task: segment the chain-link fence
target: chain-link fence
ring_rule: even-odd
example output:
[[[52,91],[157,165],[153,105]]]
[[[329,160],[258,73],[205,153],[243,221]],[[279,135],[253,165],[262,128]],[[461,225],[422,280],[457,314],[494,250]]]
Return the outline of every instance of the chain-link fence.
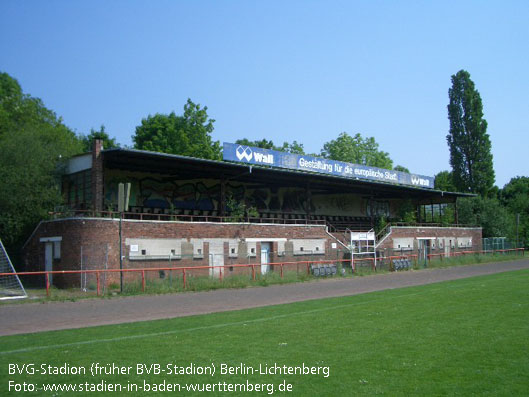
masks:
[[[501,250],[519,248],[525,247],[524,240],[518,240],[518,241],[504,237],[491,237],[489,238],[483,238],[482,241],[483,250]]]

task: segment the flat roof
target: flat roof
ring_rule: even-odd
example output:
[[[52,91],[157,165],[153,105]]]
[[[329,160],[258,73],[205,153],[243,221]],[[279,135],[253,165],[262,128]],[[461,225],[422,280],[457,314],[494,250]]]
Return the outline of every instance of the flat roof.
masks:
[[[310,171],[285,169],[252,164],[196,158],[192,157],[133,149],[114,148],[102,151],[104,167],[110,169],[115,169],[163,174],[177,180],[185,180],[202,178],[244,182],[256,188],[273,186],[286,187],[310,187],[311,191],[323,190],[327,192],[364,194],[376,198],[411,198],[424,200],[447,201],[453,201],[458,197],[472,197],[476,195],[467,193],[451,192],[391,183],[324,174]]]

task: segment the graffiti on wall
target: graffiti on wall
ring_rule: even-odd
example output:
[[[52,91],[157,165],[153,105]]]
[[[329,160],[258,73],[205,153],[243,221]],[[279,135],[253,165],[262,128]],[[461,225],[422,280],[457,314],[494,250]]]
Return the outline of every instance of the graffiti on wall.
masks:
[[[187,210],[219,211],[221,204],[221,183],[216,180],[190,180],[182,181],[169,177],[141,174],[113,172],[105,177],[105,200],[107,208],[115,206],[117,202],[118,186],[119,182],[131,182],[130,206],[157,208],[164,209]],[[244,184],[233,182],[228,182],[225,187],[226,196],[253,207],[262,212],[307,213],[337,211],[345,213],[357,212],[356,207],[351,204],[352,199],[323,194],[313,195],[313,200],[309,200],[305,190],[301,188],[289,188],[270,186]]]

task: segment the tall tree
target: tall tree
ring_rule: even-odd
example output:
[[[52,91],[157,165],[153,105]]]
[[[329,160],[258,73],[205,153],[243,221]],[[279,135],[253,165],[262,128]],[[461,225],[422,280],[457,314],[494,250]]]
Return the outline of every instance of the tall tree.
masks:
[[[221,148],[218,141],[213,141],[211,135],[214,129],[213,124],[215,120],[209,118],[206,107],[201,108],[199,104],[193,103],[189,98],[184,108],[184,115],[178,116],[173,112],[167,115],[163,114],[150,115],[146,118],[142,120],[141,125],[136,127],[135,135],[132,137],[134,142],[134,148],[139,149],[209,159],[221,159]]]
[[[392,169],[395,171],[404,172],[406,173],[410,173],[409,169],[406,167],[401,165],[397,165]]]
[[[450,123],[450,127],[447,139],[450,151],[450,163],[452,167],[453,181],[456,188],[463,192],[473,192],[485,195],[492,188],[495,179],[490,139],[487,133],[487,123],[483,116],[483,109],[481,97],[467,71],[461,70],[456,74],[452,76],[452,86],[449,90],[448,116]]]
[[[322,157],[334,160],[347,162],[364,165],[372,166],[391,170],[393,167],[393,162],[390,158],[388,153],[380,150],[378,144],[373,137],[364,138],[358,133],[353,137],[344,132],[339,135],[337,139],[326,142],[321,152]]]
[[[440,190],[453,192],[457,190],[453,183],[453,179],[452,174],[450,171],[444,170],[446,171],[441,171],[435,175],[434,184],[435,189]]]
[[[46,108],[40,99],[24,94],[18,82],[6,73],[0,73],[0,182],[0,207],[2,211],[0,218],[0,235],[10,254],[16,258],[20,247],[39,221],[48,217],[48,213],[61,203],[59,184],[60,168],[66,158],[81,151],[81,143],[75,135],[54,112]]]
[[[461,198],[457,199],[458,207],[458,219],[460,224],[477,225],[482,227],[483,237],[514,237],[514,219],[512,215],[497,199],[478,196],[477,197]]]
[[[92,141],[95,139],[99,139],[103,141],[103,148],[108,149],[120,147],[119,142],[118,144],[115,137],[111,138],[106,131],[105,126],[101,125],[100,129],[101,130],[97,131],[92,128],[88,135],[82,135],[81,133],[80,137],[83,147],[83,151],[87,152],[91,151],[92,147]]]
[[[295,139],[292,143],[284,142],[282,146],[276,146],[272,140],[266,140],[266,139],[251,141],[246,138],[236,140],[236,143],[241,145],[252,146],[267,149],[302,155],[305,154],[303,144],[299,143]]]
[[[508,182],[500,192],[501,201],[509,210],[513,215],[518,234],[519,242],[524,242],[526,246],[529,246],[529,177],[515,177]]]

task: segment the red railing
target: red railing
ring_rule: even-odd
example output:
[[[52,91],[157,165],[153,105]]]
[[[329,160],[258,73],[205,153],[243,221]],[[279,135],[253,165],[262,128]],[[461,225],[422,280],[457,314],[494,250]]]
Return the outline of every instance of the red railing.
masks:
[[[173,271],[182,273],[183,288],[186,289],[187,285],[187,275],[189,271],[200,270],[210,270],[219,269],[219,279],[222,283],[226,267],[231,268],[251,268],[252,280],[256,280],[256,267],[262,266],[262,264],[228,264],[230,265],[204,266],[172,267],[142,268],[126,269],[104,269],[82,270],[68,270],[48,271],[5,273],[0,273],[0,276],[40,276],[44,275],[45,281],[46,295],[49,296],[50,292],[50,275],[81,274],[95,274],[96,278],[96,287],[97,295],[100,295],[101,286],[100,283],[100,274],[106,274],[119,273],[123,274],[130,273],[141,273],[141,277],[142,291],[145,292],[146,283],[145,272]],[[355,266],[351,259],[343,259],[308,261],[275,262],[263,264],[269,266],[280,267],[280,277],[283,278],[283,270],[285,266],[297,266],[301,265],[306,267],[307,274],[310,274],[310,265],[333,264],[342,262],[351,263],[354,272]],[[455,256],[471,254],[483,254],[498,253],[521,252],[524,257],[525,248],[518,248],[516,249],[493,250],[481,251],[463,251],[455,253],[451,253],[450,256]],[[409,255],[394,255],[377,257],[377,261],[400,259],[411,259],[417,261],[419,255],[415,254]],[[376,272],[375,258],[363,258],[359,259],[354,259],[354,262],[370,261],[372,264],[372,269]],[[442,253],[436,254],[427,254],[428,260],[434,257],[438,256],[442,259],[446,254]]]
[[[140,268],[128,269],[104,269],[82,270],[68,270],[46,271],[8,273],[0,273],[0,276],[40,276],[44,275],[45,279],[46,295],[49,296],[50,283],[49,278],[50,275],[82,274],[96,274],[96,287],[97,295],[100,295],[100,274],[125,273],[141,273],[142,285],[142,291],[145,292],[145,272],[173,271],[182,273],[183,288],[186,289],[187,283],[186,277],[188,272],[194,270],[210,270],[219,268],[219,280],[222,282],[226,267],[231,268],[251,268],[252,280],[256,280],[256,267],[262,266],[262,264],[228,264],[230,265],[204,266],[172,267]],[[350,259],[338,259],[334,260],[305,261],[287,262],[276,262],[263,264],[269,266],[280,267],[280,277],[283,278],[283,266],[297,266],[302,265],[306,266],[307,274],[310,274],[310,265],[321,264],[334,264],[338,262],[350,262]]]

